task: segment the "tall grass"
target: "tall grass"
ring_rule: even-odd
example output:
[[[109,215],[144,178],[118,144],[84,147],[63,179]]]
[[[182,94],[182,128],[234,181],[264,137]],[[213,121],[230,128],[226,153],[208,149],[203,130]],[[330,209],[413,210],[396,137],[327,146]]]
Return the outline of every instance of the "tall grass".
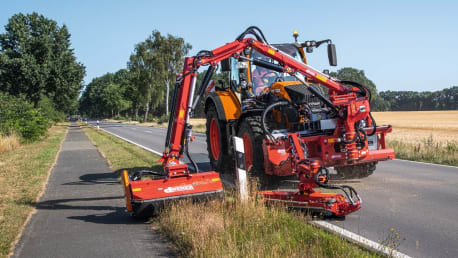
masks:
[[[190,201],[181,201],[173,203],[156,218],[155,224],[172,242],[179,255],[185,257],[360,257],[377,256],[372,253],[366,252],[334,235],[318,229],[307,223],[308,218],[299,213],[295,214],[281,207],[267,207],[262,203],[252,199],[244,205],[231,196],[224,201],[215,201],[203,203],[194,203]]]
[[[43,187],[60,146],[67,129],[67,125],[61,125],[50,128],[47,137],[40,141],[35,142],[19,146],[13,151],[9,151],[5,152],[0,155],[0,258],[7,257],[14,242],[29,214],[34,208],[35,202]],[[16,145],[19,141],[18,137],[13,136],[5,142],[10,142],[7,146]]]
[[[0,135],[0,154],[5,152],[13,150],[19,147],[20,145],[20,137],[13,133],[12,134],[3,136]]]
[[[401,140],[388,140],[387,145],[395,150],[396,156],[397,158],[430,163],[444,164],[447,165],[458,166],[458,141],[453,140],[444,142],[439,141],[435,140],[433,136],[431,135],[427,137],[420,141],[414,142],[409,142]]]

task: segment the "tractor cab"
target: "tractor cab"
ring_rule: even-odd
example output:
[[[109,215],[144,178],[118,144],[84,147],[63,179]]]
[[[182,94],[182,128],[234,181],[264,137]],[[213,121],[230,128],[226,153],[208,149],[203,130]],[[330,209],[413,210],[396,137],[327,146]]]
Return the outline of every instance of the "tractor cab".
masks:
[[[253,62],[249,62],[248,68],[249,72],[248,81],[252,83],[252,87],[254,95],[258,95],[271,86],[276,82],[287,81],[297,81],[296,77],[292,76],[287,73],[278,72],[255,64]],[[305,62],[305,57],[302,50],[301,52],[294,44],[290,44],[273,44],[273,46],[277,48],[281,51],[287,54],[295,59],[300,62]],[[251,50],[249,56],[253,59],[259,59],[277,65],[280,63],[264,56],[255,50]]]

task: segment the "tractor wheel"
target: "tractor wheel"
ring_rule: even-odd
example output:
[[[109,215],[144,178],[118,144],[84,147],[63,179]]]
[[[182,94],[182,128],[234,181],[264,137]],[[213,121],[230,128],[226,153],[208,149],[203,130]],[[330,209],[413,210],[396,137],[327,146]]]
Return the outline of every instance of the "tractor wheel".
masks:
[[[337,172],[337,179],[353,179],[364,178],[370,176],[376,170],[376,166],[377,162],[374,162],[370,163],[355,165],[341,167],[337,167],[335,168]]]
[[[226,170],[231,168],[233,164],[233,160],[231,158],[228,154],[228,147],[226,137],[225,122],[218,119],[216,108],[214,106],[210,106],[206,114],[206,132],[207,150],[211,165],[214,170],[218,172],[223,172]]]
[[[264,133],[261,126],[261,116],[246,117],[241,123],[238,132],[238,137],[242,138],[244,143],[245,155],[245,164],[246,170],[248,174],[257,178],[259,188],[263,189],[270,185],[274,179],[273,176],[266,174],[264,168],[264,156],[262,147],[262,143],[264,138]]]

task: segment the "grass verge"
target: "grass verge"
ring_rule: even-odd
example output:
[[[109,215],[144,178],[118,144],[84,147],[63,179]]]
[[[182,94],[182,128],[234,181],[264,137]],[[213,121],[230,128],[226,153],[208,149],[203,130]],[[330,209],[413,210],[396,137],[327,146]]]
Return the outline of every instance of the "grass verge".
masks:
[[[9,253],[12,245],[30,213],[34,210],[34,205],[43,188],[43,186],[47,179],[50,169],[53,164],[68,127],[66,124],[60,124],[49,129],[48,136],[39,142],[18,146],[13,150],[5,152],[0,155],[0,241],[0,257],[6,257]]]
[[[187,201],[178,202],[171,205],[161,213],[159,217],[153,219],[153,225],[160,230],[170,239],[179,255],[186,257],[311,257],[376,257],[375,253],[367,252],[339,237],[309,225],[306,218],[301,214],[295,214],[278,207],[266,207],[253,200],[244,206],[233,198],[231,194],[225,194],[228,196],[225,201],[215,201],[203,203],[194,203]],[[119,170],[127,168],[149,167],[157,161],[158,157],[142,149],[99,130],[83,126],[83,129],[102,154],[106,157],[114,170]],[[154,166],[159,170],[161,166]]]
[[[81,125],[81,127],[91,141],[98,149],[107,160],[112,170],[118,172],[127,169],[130,171],[139,170],[147,168],[155,169],[161,172],[162,168],[157,162],[159,158],[158,156],[116,137],[102,131],[103,130],[98,130],[86,125]]]
[[[458,166],[458,142],[454,141],[440,142],[434,140],[432,136],[430,136],[416,143],[408,142],[400,140],[388,140],[387,145],[395,150],[396,158],[401,159],[431,163],[455,166]]]
[[[0,134],[0,154],[6,152],[10,151],[19,147],[20,145],[20,137],[17,135],[13,133],[13,134],[2,136]]]

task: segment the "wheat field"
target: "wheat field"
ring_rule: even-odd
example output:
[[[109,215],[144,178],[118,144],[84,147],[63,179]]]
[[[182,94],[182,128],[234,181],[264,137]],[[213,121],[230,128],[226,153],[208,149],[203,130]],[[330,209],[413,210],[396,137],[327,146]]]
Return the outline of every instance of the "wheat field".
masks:
[[[404,112],[374,112],[373,115],[378,125],[391,124],[394,130],[387,136],[387,146],[394,148],[397,158],[450,165],[458,166],[458,111],[408,111]]]
[[[373,112],[373,115],[378,125],[382,125],[391,124],[393,127],[393,132],[389,134],[388,139],[393,140],[400,140],[404,142],[415,143],[419,142],[431,137],[436,142],[444,143],[452,141],[458,141],[458,110],[453,111],[417,111],[395,112]]]

